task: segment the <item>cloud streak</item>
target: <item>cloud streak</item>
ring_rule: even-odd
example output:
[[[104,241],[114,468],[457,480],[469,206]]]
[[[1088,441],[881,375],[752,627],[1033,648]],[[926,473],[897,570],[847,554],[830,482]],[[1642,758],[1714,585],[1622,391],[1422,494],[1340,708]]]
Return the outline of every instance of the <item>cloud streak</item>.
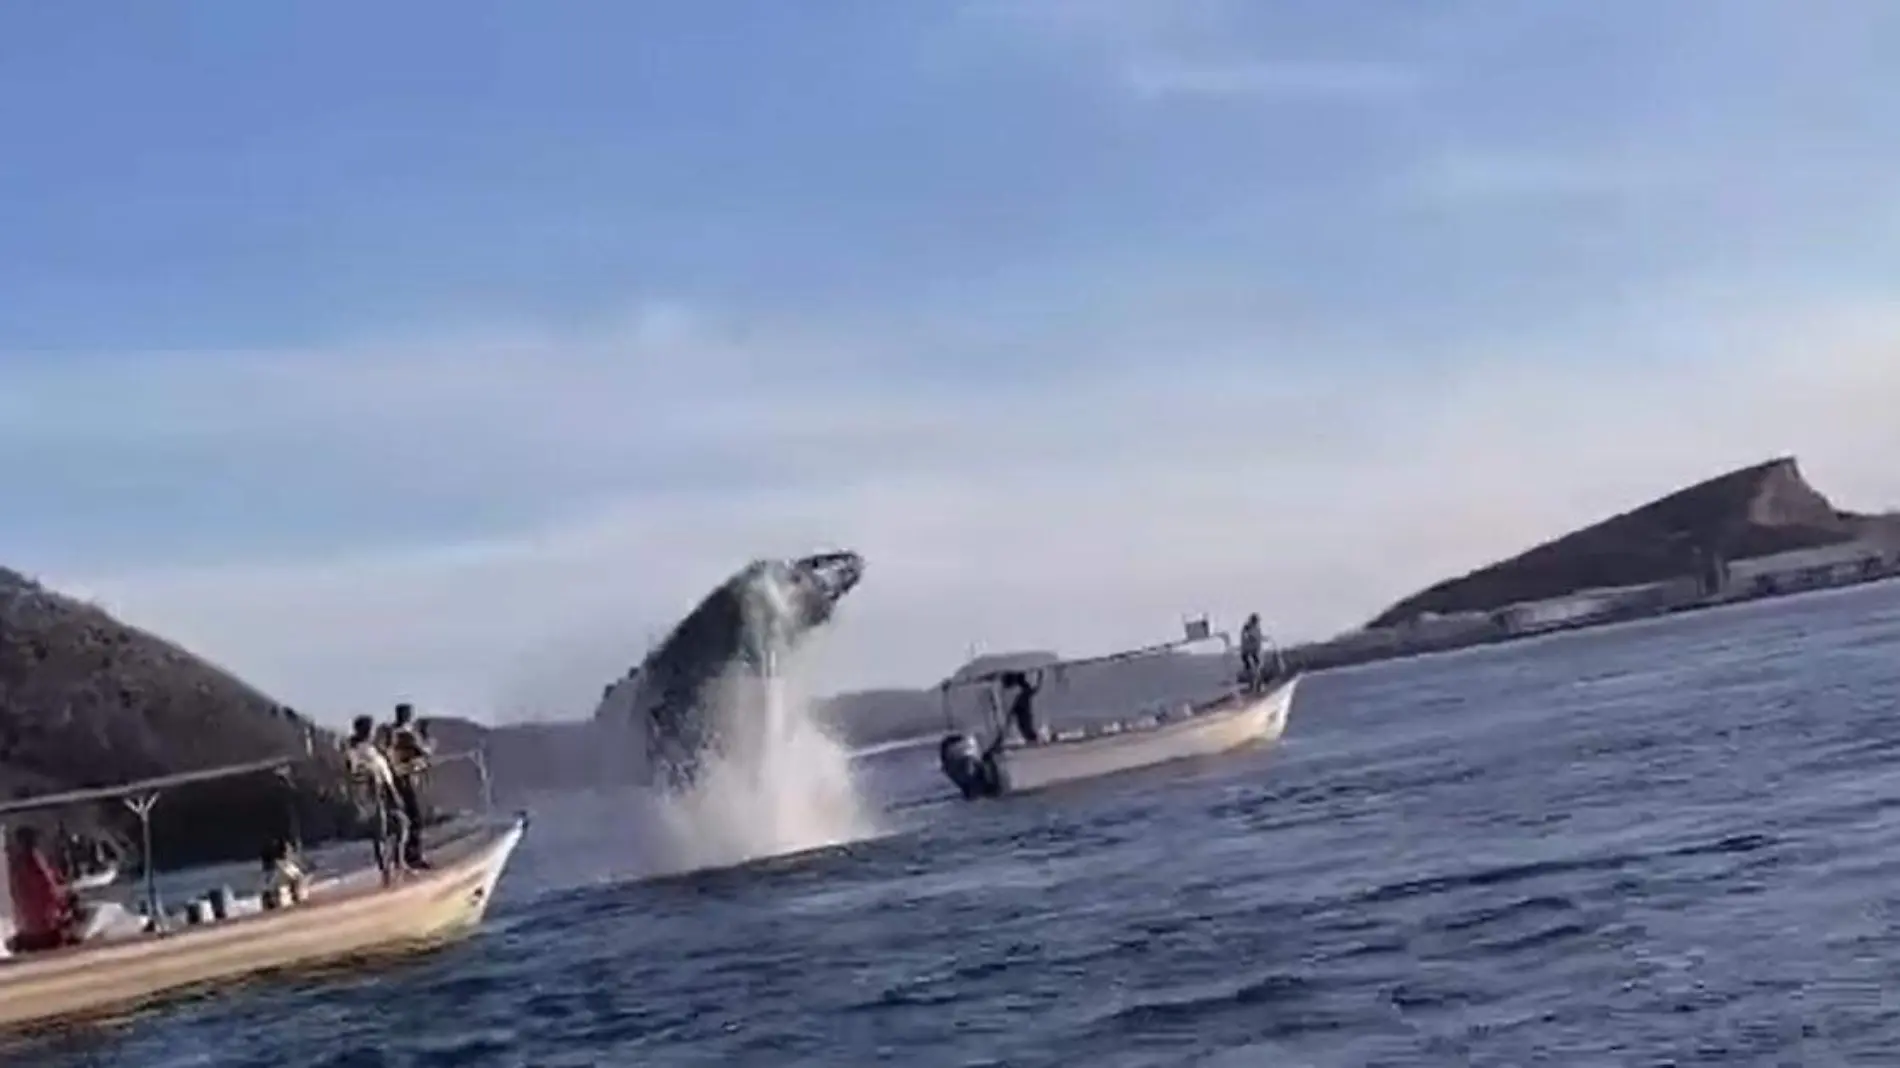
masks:
[[[1418,166],[1409,177],[1408,191],[1422,201],[1450,206],[1492,206],[1502,202],[1583,201],[1626,203],[1632,198],[1693,190],[1696,184],[1652,158],[1632,159],[1569,157],[1551,154],[1490,152],[1486,153],[1444,153]]]
[[[1333,99],[1346,100],[1385,99],[1417,91],[1420,81],[1415,71],[1398,65],[1372,62],[1284,61],[1203,62],[1152,60],[1132,63],[1125,73],[1128,83],[1137,95],[1149,99],[1190,98],[1256,100],[1284,99],[1291,102]]]

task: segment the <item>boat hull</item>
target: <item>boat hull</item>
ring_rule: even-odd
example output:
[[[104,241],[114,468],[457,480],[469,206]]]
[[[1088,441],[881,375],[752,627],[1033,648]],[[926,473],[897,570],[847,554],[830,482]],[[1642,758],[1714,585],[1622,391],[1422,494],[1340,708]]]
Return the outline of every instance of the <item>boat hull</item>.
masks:
[[[12,1030],[134,1007],[170,994],[253,975],[441,944],[481,923],[503,869],[525,831],[526,818],[518,817],[505,826],[474,834],[435,851],[435,867],[386,889],[373,869],[314,886],[304,903],[154,935],[142,935],[0,961],[0,1030]]]
[[[1297,675],[1261,693],[1229,696],[1177,719],[1156,721],[1151,725],[1114,725],[1108,731],[1074,738],[1061,736],[1038,745],[1013,745],[1002,750],[1001,759],[1009,792],[1018,793],[1186,759],[1215,755],[1249,745],[1276,742],[1285,731],[1299,679]]]

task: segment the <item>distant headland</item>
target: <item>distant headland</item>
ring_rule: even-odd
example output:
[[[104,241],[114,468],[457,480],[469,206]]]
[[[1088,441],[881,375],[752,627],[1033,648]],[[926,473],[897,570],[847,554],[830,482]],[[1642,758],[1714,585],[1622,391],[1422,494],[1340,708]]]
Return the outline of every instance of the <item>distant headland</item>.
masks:
[[[1706,480],[1466,575],[1433,585],[1394,604],[1359,630],[1296,650],[1296,657],[1311,666],[1322,667],[1424,653],[1888,578],[1900,573],[1900,513],[1864,514],[1840,510],[1805,480],[1794,457],[1781,457]]]
[[[1701,579],[1708,593],[1723,580],[1722,570],[1728,563],[1817,549],[1839,549],[1839,559],[1891,556],[1900,551],[1900,514],[1866,515],[1841,511],[1804,479],[1794,458],[1784,457],[1714,477],[1458,578],[1446,580],[1399,601],[1367,624],[1370,628],[1394,627],[1426,617],[1497,611],[1512,605],[1561,599],[1588,591],[1627,588],[1693,577]],[[1790,569],[1800,570],[1803,558],[1789,558]],[[1824,552],[1811,560],[1835,559]]]

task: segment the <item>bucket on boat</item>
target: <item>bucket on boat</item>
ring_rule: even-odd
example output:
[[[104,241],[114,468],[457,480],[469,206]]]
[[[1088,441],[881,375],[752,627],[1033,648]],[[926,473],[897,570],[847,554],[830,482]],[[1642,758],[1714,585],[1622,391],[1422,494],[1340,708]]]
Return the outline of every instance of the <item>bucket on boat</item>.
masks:
[[[208,892],[205,896],[205,902],[212,917],[219,921],[229,918],[232,893],[228,887],[220,887]]]

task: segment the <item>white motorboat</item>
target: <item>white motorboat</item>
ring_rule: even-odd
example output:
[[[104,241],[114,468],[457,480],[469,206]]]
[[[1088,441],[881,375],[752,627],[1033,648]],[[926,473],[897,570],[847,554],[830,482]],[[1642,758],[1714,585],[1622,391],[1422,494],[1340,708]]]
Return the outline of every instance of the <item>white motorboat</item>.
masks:
[[[946,719],[953,720],[939,750],[941,769],[966,799],[994,797],[1186,759],[1216,755],[1249,745],[1274,743],[1284,734],[1300,678],[1294,672],[1267,684],[1250,679],[1212,699],[1164,707],[1141,715],[1057,731],[1032,741],[1011,738],[996,689],[1024,671],[1009,668],[944,683]],[[1103,664],[1162,654],[1217,637],[1231,648],[1225,634],[1211,634],[1204,620],[1188,624],[1185,639],[1143,649],[1043,665],[1030,670],[1059,674],[1084,665]],[[986,687],[990,721],[980,733],[959,729],[948,712],[950,692],[967,687]]]
[[[1115,720],[1087,729],[1059,732],[1045,743],[1005,745],[999,756],[1008,790],[1018,792],[1185,759],[1216,755],[1251,744],[1276,742],[1284,732],[1299,678],[1293,677],[1259,694],[1232,694],[1197,705],[1189,705],[1172,714],[1150,715],[1127,721]]]

